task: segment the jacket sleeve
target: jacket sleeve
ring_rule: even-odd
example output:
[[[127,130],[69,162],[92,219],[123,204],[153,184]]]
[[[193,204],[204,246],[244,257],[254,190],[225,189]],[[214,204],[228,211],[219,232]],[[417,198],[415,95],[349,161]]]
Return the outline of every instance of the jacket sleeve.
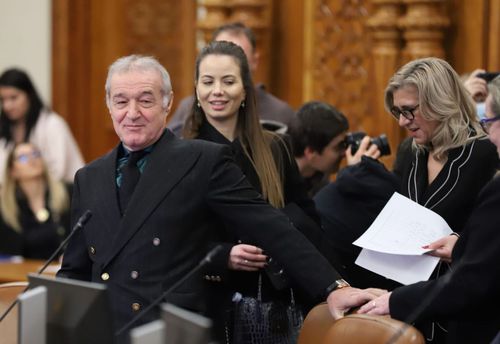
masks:
[[[458,318],[476,318],[490,314],[486,309],[497,309],[500,305],[500,297],[498,293],[500,289],[500,277],[497,272],[500,259],[498,224],[494,219],[500,206],[500,178],[495,178],[481,193],[478,204],[469,219],[464,230],[453,251],[453,259],[452,272],[437,279],[401,287],[395,290],[390,299],[390,312],[392,317],[403,320],[425,300],[429,300],[429,304],[421,313],[421,318],[445,318],[449,319]]]
[[[289,219],[276,209],[266,203],[245,179],[238,167],[233,163],[228,149],[221,147],[216,156],[211,158],[214,162],[210,171],[209,183],[206,198],[207,204],[222,220],[227,228],[235,231],[238,236],[249,237],[257,246],[261,247],[280,262],[281,262],[294,281],[313,297],[324,298],[326,289],[337,279],[342,278],[328,262],[300,232],[290,224]]]

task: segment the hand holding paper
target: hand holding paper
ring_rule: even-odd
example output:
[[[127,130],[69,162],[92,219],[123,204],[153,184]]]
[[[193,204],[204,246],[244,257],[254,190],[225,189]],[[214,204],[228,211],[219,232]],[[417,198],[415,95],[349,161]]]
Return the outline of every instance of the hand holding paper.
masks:
[[[404,284],[408,284],[428,279],[440,259],[422,254],[431,251],[422,247],[452,233],[450,227],[439,215],[411,200],[395,192],[391,198],[375,220],[365,233],[352,244],[363,248],[357,260],[356,264],[374,272]]]

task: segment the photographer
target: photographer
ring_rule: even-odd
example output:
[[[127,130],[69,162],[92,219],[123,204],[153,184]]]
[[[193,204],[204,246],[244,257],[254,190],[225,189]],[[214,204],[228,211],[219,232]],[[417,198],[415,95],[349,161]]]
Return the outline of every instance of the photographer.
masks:
[[[358,135],[350,142],[355,144],[357,148],[354,155],[348,148],[349,144],[346,140],[349,126],[347,118],[337,109],[325,102],[311,101],[302,106],[291,123],[288,132],[292,140],[293,153],[301,175],[306,183],[308,192],[311,197],[329,182],[329,176],[338,172],[341,161],[346,156],[347,165],[353,165],[361,161],[361,156],[366,155],[377,159],[381,154],[376,144],[370,144],[370,138]]]

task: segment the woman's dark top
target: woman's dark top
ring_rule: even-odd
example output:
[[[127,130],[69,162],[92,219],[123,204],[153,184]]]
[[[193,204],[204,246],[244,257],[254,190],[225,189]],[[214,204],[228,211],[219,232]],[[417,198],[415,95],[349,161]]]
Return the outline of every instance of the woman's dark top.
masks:
[[[307,195],[304,185],[294,158],[288,152],[283,140],[274,140],[271,147],[273,156],[283,174],[283,186],[285,202],[285,212],[296,226],[313,244],[317,244],[320,236],[319,216],[317,215],[313,201]],[[220,290],[225,289],[225,300],[229,305],[233,293],[238,292],[245,296],[257,296],[259,272],[236,271],[228,269],[229,254],[232,247],[240,243],[253,244],[247,237],[235,237],[226,231],[219,239],[223,244],[224,249],[207,272],[205,277],[212,285]],[[200,129],[197,139],[201,139],[231,146],[235,161],[242,170],[250,183],[256,190],[261,191],[261,185],[257,174],[251,162],[245,154],[240,141],[236,138],[232,143],[228,140],[211,125],[206,121]],[[281,291],[276,290],[266,273],[262,272],[262,297],[264,301],[278,299],[290,300],[290,292],[288,287]],[[302,221],[308,225],[301,226],[296,224]],[[257,228],[254,230],[263,230]]]
[[[47,259],[56,249],[69,232],[70,219],[69,216],[69,205],[67,210],[57,220],[52,212],[46,222],[39,222],[29,206],[26,196],[19,190],[16,190],[16,198],[19,209],[19,221],[22,229],[21,233],[16,231],[8,225],[0,217],[0,253],[8,255],[18,255],[32,259]],[[46,205],[48,202],[48,192],[46,198]],[[68,193],[72,190],[67,186]]]

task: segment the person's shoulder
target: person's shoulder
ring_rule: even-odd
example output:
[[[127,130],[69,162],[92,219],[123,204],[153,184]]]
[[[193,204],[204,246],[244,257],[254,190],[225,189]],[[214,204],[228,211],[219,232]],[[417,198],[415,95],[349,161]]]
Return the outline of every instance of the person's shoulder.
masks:
[[[472,141],[471,144],[474,144],[477,149],[477,151],[485,155],[497,155],[497,150],[495,145],[491,142],[487,136],[483,136]]]
[[[259,101],[261,101],[266,104],[271,105],[276,108],[286,110],[292,112],[290,113],[294,113],[294,112],[290,105],[283,100],[266,91],[265,89],[261,89],[261,91],[257,93],[259,98]]]
[[[174,133],[169,135],[173,135],[168,138],[168,142],[164,143],[171,146],[177,150],[183,150],[196,151],[201,153],[216,152],[223,150],[228,146],[201,139],[187,139],[175,137]]]
[[[41,112],[38,120],[38,124],[43,126],[46,127],[55,127],[59,128],[63,127],[67,127],[67,124],[64,118],[55,112],[47,110],[42,110],[42,112]]]
[[[266,119],[277,120],[284,123],[288,124],[295,115],[295,112],[289,104],[275,96],[267,91],[263,85],[256,85],[256,95],[257,107],[259,111],[259,117],[262,119]]]

